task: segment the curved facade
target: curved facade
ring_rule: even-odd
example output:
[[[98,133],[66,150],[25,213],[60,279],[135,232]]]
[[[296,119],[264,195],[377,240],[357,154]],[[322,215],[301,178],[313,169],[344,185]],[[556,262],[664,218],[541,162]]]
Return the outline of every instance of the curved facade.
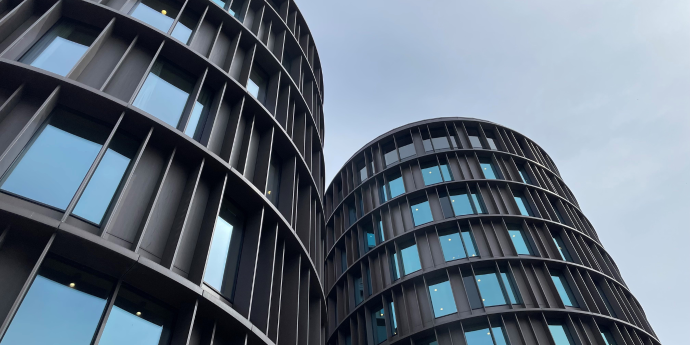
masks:
[[[546,152],[525,136],[494,123],[470,118],[440,118],[410,124],[393,130],[373,140],[351,158],[326,190],[324,200],[327,215],[324,287],[328,306],[327,344],[499,345],[540,344],[560,345],[591,344],[660,344],[639,303],[627,288],[614,262],[600,242],[593,227],[581,211],[575,198]]]
[[[323,96],[321,66],[312,36],[293,0],[0,0],[0,223],[0,345],[43,343],[97,344],[324,344],[327,315],[322,281],[324,215]]]

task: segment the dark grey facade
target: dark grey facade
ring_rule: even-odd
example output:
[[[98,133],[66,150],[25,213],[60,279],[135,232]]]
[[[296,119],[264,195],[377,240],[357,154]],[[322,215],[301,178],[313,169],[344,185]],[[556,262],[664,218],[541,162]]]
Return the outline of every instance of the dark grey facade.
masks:
[[[327,312],[322,284],[324,160],[323,81],[318,53],[304,18],[293,0],[0,0],[0,345],[49,343],[72,344],[316,344],[324,344]]]
[[[327,344],[500,345],[542,344],[561,345],[660,344],[640,304],[628,289],[614,262],[600,242],[592,225],[581,211],[573,194],[562,179],[555,164],[544,150],[528,138],[512,130],[490,122],[468,118],[441,118],[417,122],[397,128],[373,140],[353,155],[336,176],[324,195],[327,218],[324,286],[328,307]]]

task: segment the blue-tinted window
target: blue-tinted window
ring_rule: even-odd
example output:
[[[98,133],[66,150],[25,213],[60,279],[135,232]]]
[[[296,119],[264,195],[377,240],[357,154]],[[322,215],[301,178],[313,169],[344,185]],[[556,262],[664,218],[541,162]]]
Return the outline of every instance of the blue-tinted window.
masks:
[[[122,134],[118,133],[113,138],[107,150],[81,196],[73,212],[73,214],[96,224],[100,224],[118,188],[121,183],[125,173],[138,148],[138,144],[132,139]]]
[[[569,253],[565,244],[560,235],[553,235],[553,240],[559,252],[562,259],[562,260],[572,262],[572,258]]]
[[[524,183],[531,184],[533,184],[524,166],[519,166],[518,169],[520,175]]]
[[[455,216],[451,201],[446,192],[445,189],[439,189],[437,190],[439,197],[439,199],[444,217],[445,218],[451,218],[455,217]]]
[[[403,274],[406,275],[417,271],[421,269],[421,265],[419,257],[419,254],[416,243],[411,245],[403,248],[401,248],[400,252],[402,260],[403,268]]]
[[[383,203],[387,201],[388,199],[385,185],[380,185],[379,188],[379,195],[380,203]]]
[[[228,202],[223,202],[219,215],[216,220],[216,223],[212,238],[204,274],[204,281],[211,287],[230,299],[232,299],[232,295],[235,281],[235,273],[238,265],[239,255],[241,248],[243,219],[238,210]]]
[[[48,257],[41,266],[36,277],[16,313],[0,344],[5,345],[48,344],[64,344],[89,345],[97,328],[113,286],[112,282]]]
[[[171,36],[177,39],[185,44],[189,44],[190,39],[194,29],[199,21],[199,16],[195,14],[188,8],[186,8],[172,32]]]
[[[485,205],[484,204],[483,199],[480,193],[476,192],[472,192],[471,195],[473,203],[475,207],[477,213],[482,214],[486,213]]]
[[[355,304],[358,305],[364,300],[364,289],[363,282],[361,274],[359,275],[354,277],[354,290]]]
[[[260,103],[265,104],[266,100],[267,89],[268,83],[268,76],[261,68],[257,66],[253,66],[249,77],[247,83],[247,89],[249,93],[257,99]]]
[[[424,201],[420,203],[411,206],[412,214],[415,226],[417,226],[433,221],[433,217],[431,211],[430,206],[428,201]]]
[[[389,302],[389,309],[391,325],[391,334],[393,335],[397,335],[397,321],[396,317],[394,304],[393,302]]]
[[[212,100],[210,91],[206,89],[202,89],[197,100],[196,100],[186,127],[184,133],[188,136],[198,141],[200,140],[207,120],[211,105]]]
[[[514,199],[517,205],[521,215],[528,216],[532,216],[532,212],[527,200],[523,194],[519,192],[515,192],[514,195]]]
[[[452,181],[453,181],[453,177],[447,161],[441,159],[440,163],[440,167],[443,178],[443,180],[447,182]]]
[[[66,76],[74,67],[82,57],[98,35],[98,30],[67,19],[62,19],[56,24],[39,40],[25,53],[19,61],[44,70],[55,73],[62,76]]]
[[[492,327],[491,329],[494,337],[495,343],[497,345],[508,345],[508,343],[506,340],[505,332],[503,328],[501,327]]]
[[[497,179],[497,173],[494,167],[494,165],[491,159],[492,158],[482,157],[479,160],[482,171],[486,179]]]
[[[601,333],[602,338],[603,338],[606,345],[617,345],[617,343],[611,332],[606,328],[601,326],[599,326]]]
[[[405,193],[405,189],[402,176],[399,174],[394,175],[388,176],[388,180],[389,196],[390,199],[394,198],[400,195]]]
[[[434,163],[427,165],[422,167],[422,174],[425,185],[431,185],[443,182],[443,178],[440,170],[438,166]]]
[[[465,192],[455,191],[450,191],[450,199],[456,216],[468,215],[469,214],[474,214],[474,210],[471,203],[470,198]]]
[[[439,238],[441,245],[445,261],[451,261],[467,257],[459,232],[450,230],[452,231],[444,233],[439,233]]]
[[[469,302],[472,309],[479,309],[483,307],[483,306],[476,283],[475,279],[470,271],[462,271],[463,281]]]
[[[175,4],[175,3],[163,0],[141,0],[130,13],[131,16],[140,20],[148,24],[161,31],[166,32],[169,30],[179,12],[179,5]]]
[[[521,229],[517,228],[508,229],[508,233],[518,255],[533,255],[530,244],[529,244],[525,234]]]
[[[174,318],[173,313],[165,307],[138,293],[123,286],[119,290],[113,307],[107,320],[99,345],[119,345],[123,344],[140,345],[151,345],[168,344],[171,337],[171,329]]]
[[[165,60],[158,59],[154,64],[143,85],[137,95],[133,103],[134,106],[147,112],[173,127],[177,127],[182,113],[194,86],[194,78],[188,74]]]
[[[374,230],[371,224],[367,224],[363,226],[364,244],[364,251],[367,252],[375,247],[377,243],[375,235]]]
[[[500,267],[500,277],[509,300],[511,304],[521,304],[522,302],[515,282],[512,275],[508,271],[506,268]]]
[[[58,107],[53,113],[31,142],[24,150],[0,185],[3,190],[62,210],[66,209],[109,135],[111,129],[101,124]],[[82,213],[95,219],[102,203],[109,203],[106,195],[98,195],[100,205],[94,205],[94,211],[85,212],[82,207]],[[111,152],[104,164],[115,169],[124,163]],[[95,184],[113,182],[102,176],[102,170],[96,178]],[[120,174],[122,169],[109,172],[114,176]],[[94,200],[91,189],[86,197]],[[103,192],[108,191],[104,187]]]
[[[396,280],[400,278],[399,267],[399,263],[397,255],[394,251],[393,253],[390,254],[389,266],[390,265],[392,280]]]
[[[401,160],[403,160],[416,154],[416,152],[411,137],[407,135],[396,139],[399,154]]]
[[[374,224],[376,224],[378,232],[378,234],[380,242],[384,242],[385,241],[385,237],[383,229],[383,225],[381,220],[379,220]]]
[[[368,176],[366,166],[364,166],[359,169],[360,182],[366,180]]]
[[[468,228],[467,230],[463,230],[462,229],[461,234],[466,251],[467,251],[468,257],[473,257],[478,256],[478,252],[472,233]]]
[[[489,328],[480,328],[482,329],[470,330],[465,331],[465,337],[467,341],[467,345],[494,345],[493,339]]]
[[[559,274],[552,274],[552,280],[564,305],[572,307],[577,307],[579,306],[565,277]]]
[[[374,339],[375,344],[379,344],[387,340],[387,335],[385,317],[384,308],[380,308],[372,313],[372,324]]]
[[[570,334],[565,326],[560,324],[549,324],[548,327],[555,345],[572,345]]]
[[[488,307],[490,306],[503,305],[507,304],[498,276],[495,272],[485,272],[487,273],[477,272],[476,277],[478,289],[479,289],[484,306]]]
[[[608,312],[609,312],[610,316],[616,317],[616,313],[615,313],[613,308],[606,294],[598,282],[595,281],[594,284],[597,291],[599,295],[603,301]]]
[[[457,312],[456,306],[452,290],[449,281],[444,281],[429,286],[429,291],[433,310],[436,318],[451,314]]]

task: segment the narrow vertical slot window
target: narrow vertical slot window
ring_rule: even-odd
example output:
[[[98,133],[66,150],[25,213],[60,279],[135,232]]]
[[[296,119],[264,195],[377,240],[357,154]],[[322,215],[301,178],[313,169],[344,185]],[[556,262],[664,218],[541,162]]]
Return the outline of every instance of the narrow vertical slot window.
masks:
[[[21,57],[19,61],[30,65],[62,76],[66,76],[83,56],[99,34],[99,30],[68,19],[62,19],[56,24],[41,38]]]
[[[570,262],[573,262],[572,258],[569,253],[565,244],[560,235],[553,235],[553,240],[558,250],[562,260]]]
[[[382,184],[383,185],[379,185],[379,195],[380,203],[382,204],[388,201],[387,193],[386,190],[386,186]]]
[[[194,105],[184,133],[188,136],[198,141],[200,140],[203,133],[203,130],[206,124],[212,101],[211,94],[208,89],[203,88],[200,93],[199,96]]]
[[[271,158],[269,166],[267,186],[266,191],[266,196],[271,203],[277,208],[279,204],[280,183],[282,176],[282,161],[275,155]]]
[[[178,14],[180,9],[179,5],[173,2],[164,0],[141,0],[133,9],[130,13],[131,16],[163,32],[167,32],[170,28]]]
[[[444,218],[453,218],[455,215],[453,209],[452,204],[444,188],[440,190],[438,190],[440,204],[441,204],[443,215],[444,213]]]
[[[472,232],[468,229],[464,229],[461,231],[461,235],[465,249],[467,253],[468,257],[473,257],[478,256],[478,252],[474,238]]]
[[[563,275],[559,274],[552,274],[552,280],[564,305],[572,307],[579,307],[579,306],[567,281]]]
[[[498,179],[498,175],[495,168],[491,158],[487,157],[480,157],[479,160],[482,171],[486,179]]]
[[[397,335],[397,321],[396,317],[394,304],[393,302],[389,302],[389,309],[391,325],[391,334],[393,335]]]
[[[471,194],[472,199],[475,209],[478,214],[483,214],[487,213],[486,210],[481,194],[478,192],[472,191]]]
[[[364,288],[361,273],[354,277],[353,283],[354,287],[354,295],[355,305],[359,305],[364,299]]]
[[[383,227],[383,223],[381,220],[377,220],[379,221],[375,222],[377,227],[379,239],[379,243],[383,242],[385,241],[385,237]]]
[[[423,145],[425,150],[425,152],[431,152],[434,150],[429,133],[427,128],[420,128],[421,132]]]
[[[480,309],[483,305],[478,292],[476,283],[474,277],[470,271],[462,271],[463,281],[464,286],[472,309]]]
[[[411,208],[414,224],[415,226],[419,226],[433,221],[433,217],[431,211],[430,206],[428,201],[423,201],[412,205]]]
[[[568,330],[565,325],[559,324],[553,324],[549,323],[548,327],[555,345],[572,345],[571,336]]]
[[[76,114],[63,108],[56,108],[31,141],[16,160],[0,182],[0,188],[4,191],[62,210],[66,209],[96,158],[111,131],[108,126]]]
[[[400,278],[399,269],[399,263],[397,255],[395,252],[390,253],[389,262],[391,272],[392,280],[394,281],[399,279]]]
[[[563,224],[565,224],[565,221],[562,215],[559,210],[558,205],[552,202],[551,201],[551,205],[556,215],[559,222]]]
[[[521,304],[522,302],[521,298],[518,291],[517,286],[512,275],[507,268],[503,267],[499,267],[499,272],[503,286],[509,299],[511,304],[515,305],[516,304]]]
[[[431,161],[433,162],[429,162],[422,164],[421,169],[424,182],[426,186],[435,184],[443,182],[443,178],[441,174],[441,171],[435,161]]]
[[[359,181],[360,183],[364,181],[368,178],[367,169],[364,161],[362,160],[357,164],[357,168],[359,173]]]
[[[615,312],[606,294],[598,282],[595,281],[594,284],[597,291],[599,295],[603,301],[608,312],[612,317],[617,317]]]
[[[491,150],[498,150],[493,133],[493,132],[486,130],[485,131],[487,141]]]
[[[521,215],[526,216],[533,216],[533,214],[528,202],[526,198],[523,193],[519,192],[514,192],[514,200],[516,203]]]
[[[533,185],[533,184],[529,175],[524,165],[522,166],[518,166],[518,171],[524,183],[528,184]]]
[[[372,224],[367,224],[362,226],[363,230],[364,231],[362,231],[364,239],[364,248],[365,252],[367,252],[373,249],[376,245],[376,238]]]
[[[372,314],[371,321],[372,319],[372,325],[374,340],[375,344],[379,344],[387,340],[387,335],[384,308],[380,307],[381,308],[375,308],[375,310]]]
[[[601,331],[601,335],[606,345],[617,345],[617,343],[611,332],[606,328],[602,326],[599,326],[599,327]]]
[[[508,228],[508,233],[516,251],[518,255],[533,255],[533,251],[525,233],[523,231],[519,226],[512,226]]]
[[[145,81],[138,93],[133,103],[134,106],[154,116],[173,127],[177,127],[181,116],[190,95],[194,87],[195,79],[190,75],[166,60],[159,58],[154,64]]]
[[[258,65],[254,65],[250,74],[249,78],[247,82],[247,91],[255,98],[261,103],[265,105],[268,81],[267,73],[262,70]]]
[[[236,273],[239,262],[239,254],[241,250],[243,227],[243,217],[237,209],[233,205],[226,201],[224,201],[216,221],[208,256],[204,276],[204,280],[206,284],[227,298],[232,301],[234,290],[236,277]]]
[[[453,181],[453,176],[448,164],[448,162],[444,159],[440,159],[440,168],[442,175],[444,181],[446,182]]]
[[[346,204],[348,211],[348,227],[352,226],[357,220],[357,215],[354,202],[348,202]]]
[[[373,294],[372,283],[372,279],[370,267],[367,263],[365,266],[366,277],[367,287],[367,292],[368,296],[371,296]]]
[[[421,270],[421,265],[417,245],[414,243],[406,247],[402,247],[400,250],[400,254],[402,261],[403,275],[407,275],[415,272]]]
[[[429,292],[434,313],[435,318],[437,318],[451,314],[456,313],[457,309],[451,286],[449,281],[447,280],[428,285],[429,286]]]

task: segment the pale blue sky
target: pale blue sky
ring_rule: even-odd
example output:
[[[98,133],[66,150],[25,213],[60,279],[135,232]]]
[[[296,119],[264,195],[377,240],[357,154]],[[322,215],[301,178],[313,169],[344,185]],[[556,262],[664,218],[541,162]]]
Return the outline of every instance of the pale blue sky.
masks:
[[[325,96],[327,182],[356,150],[375,137],[395,127],[421,119],[446,116],[476,117],[496,122],[528,135],[549,153],[622,272],[628,286],[642,304],[655,330],[663,344],[687,344],[690,279],[688,253],[690,231],[685,217],[690,209],[688,176],[690,172],[690,2],[686,0],[570,1],[452,1],[296,0],[314,36],[324,70]]]

